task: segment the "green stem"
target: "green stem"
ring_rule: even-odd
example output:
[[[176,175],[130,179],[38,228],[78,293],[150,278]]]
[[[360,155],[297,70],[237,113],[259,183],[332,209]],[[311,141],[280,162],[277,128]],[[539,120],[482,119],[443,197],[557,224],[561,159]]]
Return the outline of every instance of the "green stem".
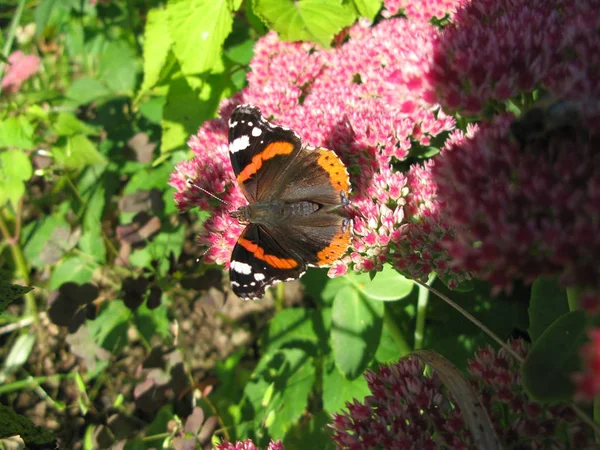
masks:
[[[22,13],[24,9],[25,4],[25,0],[20,0],[18,4],[9,28],[8,35],[7,35],[5,44],[3,48],[2,54],[4,58],[7,58],[13,43],[18,25],[19,25]],[[1,82],[3,77],[5,64],[4,62],[0,61],[0,94],[2,89],[1,86]]]
[[[275,312],[279,312],[283,310],[285,306],[285,290],[284,283],[278,283],[275,288],[276,289],[275,298]]]
[[[384,313],[384,324],[388,329],[401,353],[402,356],[409,354],[413,349],[406,340],[401,330],[393,319],[393,317],[389,310]],[[386,308],[387,310],[387,303]]]
[[[571,311],[575,311],[580,309],[580,301],[579,290],[575,287],[568,287],[566,290],[569,309]]]
[[[427,307],[429,298],[429,291],[430,290],[421,285],[417,285],[419,290],[417,307],[416,318],[416,323],[414,335],[414,349],[416,350],[422,348],[426,318]],[[435,274],[432,274],[428,280],[427,285],[431,286],[431,285],[435,279]]]
[[[8,228],[2,209],[0,209],[0,231],[5,241],[9,243],[13,260],[21,277],[26,285],[30,285],[29,269],[18,239],[12,236]],[[34,319],[34,324],[37,325],[39,321],[38,311],[36,301],[34,296],[30,291],[24,295],[26,307],[26,315],[30,316]]]
[[[74,377],[74,373],[70,373],[66,374],[58,374],[46,376],[31,377],[11,383],[3,385],[0,385],[0,395],[2,395],[17,391],[29,389],[33,389],[37,388],[41,384],[51,382],[57,382]]]

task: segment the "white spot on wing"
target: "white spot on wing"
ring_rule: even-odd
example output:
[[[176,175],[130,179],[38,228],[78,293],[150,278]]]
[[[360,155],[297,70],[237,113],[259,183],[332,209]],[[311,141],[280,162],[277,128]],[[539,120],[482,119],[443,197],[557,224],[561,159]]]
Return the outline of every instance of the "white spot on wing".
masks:
[[[254,275],[254,279],[257,281],[261,281],[265,279],[265,275],[262,273],[255,273]]]
[[[231,270],[235,271],[235,272],[243,274],[248,275],[251,273],[251,266],[248,264],[237,261],[231,261],[230,266]]]
[[[256,127],[255,126],[252,130],[252,135],[253,137],[257,137],[261,135],[262,134],[262,130],[260,128]]]
[[[232,128],[236,127],[238,124],[238,122],[237,121],[233,122],[232,123],[230,119],[229,123],[229,127]]]
[[[245,149],[249,146],[249,136],[245,135],[239,137],[229,144],[229,149],[232,154]]]

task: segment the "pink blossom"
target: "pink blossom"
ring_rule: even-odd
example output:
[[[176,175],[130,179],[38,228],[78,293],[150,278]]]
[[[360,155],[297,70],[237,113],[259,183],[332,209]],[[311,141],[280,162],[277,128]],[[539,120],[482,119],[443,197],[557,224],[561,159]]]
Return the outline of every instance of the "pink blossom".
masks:
[[[5,66],[5,73],[2,79],[2,90],[6,92],[17,92],[25,81],[38,72],[40,68],[40,58],[34,55],[27,55],[20,51],[14,51],[8,58],[8,62]]]
[[[583,98],[587,95],[599,93],[598,63],[600,59],[600,42],[597,38],[597,30],[600,25],[600,17],[597,13],[600,2],[595,0],[473,0],[463,4],[456,14],[452,23],[444,29],[437,46],[432,70],[426,77],[435,87],[439,100],[447,109],[463,111],[468,114],[479,114],[487,107],[498,107],[492,101],[504,101],[521,93],[542,87],[557,97]]]
[[[216,446],[217,450],[260,450],[256,446],[251,439],[243,441],[238,441],[234,444],[226,441]],[[267,450],[285,450],[285,446],[279,441],[271,441],[266,449]]]
[[[332,437],[340,449],[412,448],[427,449],[445,448],[462,449],[473,448],[472,435],[466,426],[460,409],[435,371],[431,375],[425,374],[423,365],[417,359],[404,359],[395,364],[380,367],[378,372],[368,371],[365,375],[370,392],[363,402],[356,400],[346,403],[347,411],[334,415],[330,426],[334,431]],[[545,406],[529,399],[523,389],[519,364],[502,350],[496,352],[489,346],[478,351],[473,360],[469,361],[468,370],[472,377],[472,387],[479,396],[503,445],[510,446],[518,442],[522,448],[562,448],[562,433],[567,435],[574,448],[582,448],[594,442],[594,436],[588,432],[586,425],[578,421],[570,409],[558,406]],[[523,340],[511,341],[511,348],[523,356],[527,353]]]
[[[511,135],[509,129],[513,117],[501,116],[488,123],[484,123],[470,137],[457,132],[445,148],[433,168],[433,175],[437,183],[438,198],[444,209],[444,215],[453,231],[453,239],[441,242],[450,254],[454,266],[488,280],[498,289],[510,290],[513,280],[521,279],[530,282],[542,274],[560,274],[564,286],[577,286],[598,294],[600,290],[600,270],[597,263],[600,247],[597,230],[600,217],[600,155],[596,150],[600,142],[596,128],[580,138],[576,132],[554,132],[549,139],[541,139],[522,148]]]
[[[447,14],[452,17],[460,5],[467,2],[469,0],[425,0],[421,1],[399,0],[384,0],[384,9],[381,14],[385,17],[391,17],[401,12],[412,20],[430,21],[434,17],[441,19]]]
[[[235,104],[250,103],[259,106],[266,117],[297,132],[306,144],[333,149],[348,166],[353,189],[349,214],[354,220],[354,236],[349,253],[335,263],[329,273],[332,277],[342,275],[349,270],[366,271],[380,268],[396,250],[407,216],[404,209],[409,192],[406,175],[395,169],[394,164],[407,158],[411,147],[417,145],[428,146],[433,138],[443,137],[454,128],[454,119],[442,112],[433,100],[433,90],[421,76],[429,68],[438,31],[430,24],[391,19],[369,28],[363,21],[348,29],[348,41],[328,51],[310,44],[282,42],[275,33],[269,33],[256,44],[248,87],[221,105],[220,118],[205,123],[189,143],[197,158],[179,165],[170,182],[178,191],[175,198],[181,211],[196,205],[213,214],[206,222],[200,242],[212,246],[206,256],[207,260],[226,264],[241,227],[226,213],[245,202],[234,182],[228,159],[226,121]],[[227,201],[231,206],[216,205],[204,193],[186,184],[186,178]]]

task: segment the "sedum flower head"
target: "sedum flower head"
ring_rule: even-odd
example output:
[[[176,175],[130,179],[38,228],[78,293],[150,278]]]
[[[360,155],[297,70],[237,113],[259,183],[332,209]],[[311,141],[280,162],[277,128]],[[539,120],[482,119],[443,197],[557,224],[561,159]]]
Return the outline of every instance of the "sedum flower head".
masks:
[[[241,228],[227,213],[245,202],[234,181],[228,158],[226,120],[236,104],[249,103],[260,107],[263,114],[274,122],[296,130],[306,144],[333,149],[348,166],[352,185],[350,215],[354,221],[354,236],[349,253],[333,264],[329,274],[334,277],[350,270],[365,271],[380,269],[385,262],[391,261],[399,267],[412,267],[412,263],[401,265],[402,256],[416,253],[407,243],[418,242],[418,238],[401,242],[404,224],[430,221],[443,228],[438,214],[432,220],[424,209],[433,209],[435,191],[429,167],[403,174],[395,166],[406,159],[412,146],[428,146],[435,137],[444,137],[455,125],[454,119],[441,111],[434,100],[434,93],[422,76],[429,68],[438,32],[431,24],[390,18],[373,27],[362,22],[348,29],[345,42],[329,50],[320,49],[311,44],[282,42],[275,33],[269,33],[256,44],[248,80],[248,87],[221,105],[220,117],[204,124],[188,143],[196,155],[194,160],[181,163],[170,181],[177,190],[175,198],[181,211],[197,205],[213,214],[204,226],[201,243],[213,246],[206,255],[207,260],[226,265]],[[231,206],[216,205],[200,191],[186,184],[185,177],[229,202]],[[428,252],[430,245],[418,243]],[[411,197],[411,186],[416,188]]]
[[[346,404],[347,410],[340,414],[333,414],[333,438],[340,449],[359,450],[386,448],[403,449],[475,449],[470,432],[464,422],[459,408],[435,372],[430,375],[424,373],[424,368],[418,360],[405,359],[395,364],[380,367],[378,372],[369,371],[365,376],[371,394],[361,402],[355,400]],[[478,352],[468,366],[474,391],[478,394],[491,419],[498,437],[505,448],[526,449],[569,448],[576,449],[593,444],[593,436],[586,434],[584,424],[578,422],[575,416],[569,409],[556,406],[548,407],[530,400],[523,390],[518,364],[502,350],[496,352],[489,346]],[[526,355],[526,350],[523,341],[511,341],[511,345],[520,355]]]

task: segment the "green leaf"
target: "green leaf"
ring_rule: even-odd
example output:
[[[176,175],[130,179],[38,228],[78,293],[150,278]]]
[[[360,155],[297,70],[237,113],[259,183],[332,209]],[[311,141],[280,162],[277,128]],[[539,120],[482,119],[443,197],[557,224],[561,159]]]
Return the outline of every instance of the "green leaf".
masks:
[[[25,193],[25,182],[30,179],[33,173],[31,161],[25,153],[19,150],[9,150],[0,153],[0,208],[9,200],[15,206],[18,204],[19,200]]]
[[[36,8],[34,15],[35,19],[36,31],[36,38],[40,38],[42,36],[48,22],[53,9],[58,4],[60,0],[43,0]]]
[[[84,105],[99,100],[108,98],[113,95],[109,89],[100,81],[92,78],[84,77],[76,80],[67,88],[66,97],[74,102],[75,106]]]
[[[174,43],[173,50],[184,74],[198,74],[211,71],[220,61],[222,46],[225,39],[231,31],[233,22],[232,13],[229,8],[230,0],[177,0],[169,3],[167,8],[170,36]]]
[[[404,355],[403,352],[394,338],[390,330],[386,320],[383,327],[379,346],[376,351],[375,358],[379,363],[391,363],[396,362]],[[401,333],[401,330],[396,331]]]
[[[25,116],[12,116],[0,121],[0,147],[17,148],[26,150],[32,148],[34,145],[33,140],[34,128]]]
[[[63,147],[53,147],[52,152],[57,163],[67,168],[80,169],[84,166],[105,163],[107,163],[103,155],[99,153],[95,144],[82,134],[76,134],[67,138],[67,144]]]
[[[61,285],[67,282],[73,282],[81,285],[91,280],[92,278],[93,270],[86,258],[72,256],[58,263],[50,279],[50,290],[58,289]]]
[[[28,418],[17,413],[10,408],[0,404],[0,439],[16,436],[20,436],[27,447],[32,448],[35,446],[45,446],[45,448],[55,448],[56,444],[56,440],[54,436],[51,432],[33,424]]]
[[[10,303],[15,300],[19,298],[29,292],[33,290],[33,288],[24,286],[10,284],[0,279],[0,313],[4,312]]]
[[[327,340],[327,336],[321,310],[307,310],[303,308],[293,308],[284,310],[280,312],[269,322],[269,326],[265,335],[265,351],[270,351],[295,342],[307,342],[317,347],[319,344],[326,345]]]
[[[185,78],[181,77],[173,80],[170,85],[166,103],[163,110],[161,152],[166,152],[185,146],[190,136],[196,133],[199,127],[204,121],[213,117],[221,98],[226,81],[226,77],[222,75],[218,76],[212,76],[206,81],[193,77]],[[196,84],[201,88],[199,90],[194,88]]]
[[[254,11],[271,28],[279,33],[281,39],[292,41],[311,41],[328,48],[334,36],[345,27],[351,25],[356,18],[352,10],[344,5],[341,0],[254,0]]]
[[[376,16],[380,10],[382,5],[382,0],[351,0],[360,16],[373,20]]]
[[[162,120],[163,116],[163,112],[164,106],[166,102],[166,97],[153,97],[144,102],[139,104],[139,110],[142,115],[148,120],[154,124],[160,124]]]
[[[35,343],[36,337],[35,333],[21,334],[13,344],[4,362],[4,366],[0,374],[0,383],[4,383],[6,381],[6,377],[24,365],[27,361],[31,353],[33,346]]]
[[[347,275],[348,280],[361,292],[366,296],[374,300],[387,301],[393,301],[401,299],[409,295],[413,288],[414,282],[406,278],[390,266],[386,264],[382,271],[377,273],[372,280],[369,273],[357,274],[351,274]]]
[[[584,311],[574,311],[563,315],[550,326],[537,340],[528,355],[522,367],[523,383],[526,391],[533,399],[543,402],[566,401],[573,397],[574,387],[571,378],[572,373],[580,369],[578,351],[586,338],[585,331],[586,317]]]
[[[246,385],[245,393],[257,413],[253,419],[257,422],[268,419],[271,421],[268,427],[273,439],[280,439],[295,422],[301,418],[307,407],[309,394],[312,389],[315,379],[315,370],[312,358],[301,349],[281,349],[274,353],[265,355],[259,362],[256,368],[251,381]],[[272,391],[272,395],[264,396],[268,391]],[[268,403],[262,403],[266,399]]]
[[[144,48],[143,52],[144,62],[144,77],[141,89],[142,93],[154,87],[159,82],[161,72],[167,60],[172,43],[169,32],[168,25],[168,15],[166,10],[162,9],[151,9],[148,13],[144,34]]]
[[[127,344],[127,331],[131,314],[131,310],[120,300],[113,300],[99,313],[95,320],[88,322],[86,326],[94,340],[100,346],[114,354],[116,353]]]
[[[333,303],[331,341],[337,367],[348,379],[353,379],[361,375],[374,356],[380,340],[383,322],[384,306],[382,302],[363,297],[357,290],[350,286],[346,286],[337,293]]]
[[[331,357],[326,365],[326,369],[323,378],[323,408],[330,414],[338,413],[340,409],[344,408],[346,402],[351,401],[355,398],[361,401],[370,393],[365,377],[361,376],[353,380],[346,378],[338,369],[335,365]]]
[[[169,330],[170,322],[168,316],[168,310],[167,305],[163,304],[151,310],[147,308],[145,301],[135,312],[133,317],[133,321],[141,334],[148,343],[156,335],[160,336],[163,340],[171,335]]]
[[[56,228],[68,225],[62,216],[55,215],[42,217],[36,221],[32,221],[23,229],[22,238],[22,244],[24,247],[24,255],[28,262],[33,266],[40,269],[48,266],[40,260],[40,255],[44,247]]]
[[[566,289],[560,286],[556,277],[544,276],[536,279],[532,286],[531,296],[529,308],[529,317],[530,325],[528,331],[533,342],[536,342],[547,328],[560,317],[569,311]]]
[[[127,42],[121,40],[110,42],[106,45],[101,54],[99,62],[99,76],[114,93],[124,95],[132,95],[135,86],[137,67],[135,52]]]
[[[185,235],[185,228],[182,226],[170,230],[161,232],[152,239],[145,248],[136,250],[130,254],[130,262],[134,267],[147,268],[151,270],[155,270],[160,274],[166,275],[170,267],[170,257],[171,253],[176,261],[181,254]],[[158,264],[157,268],[152,263],[156,261]]]
[[[54,131],[60,136],[72,136],[76,134],[91,135],[98,135],[98,131],[93,127],[84,122],[83,122],[76,118],[74,114],[68,113],[59,113],[53,125]]]

